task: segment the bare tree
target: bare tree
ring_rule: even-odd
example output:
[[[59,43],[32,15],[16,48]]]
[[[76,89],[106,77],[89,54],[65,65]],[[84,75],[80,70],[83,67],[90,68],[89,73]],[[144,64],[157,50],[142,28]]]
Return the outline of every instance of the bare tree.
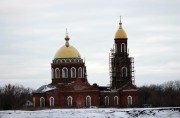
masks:
[[[28,88],[24,88],[23,86],[15,85],[7,84],[9,85],[5,85],[2,89],[1,87],[0,98],[1,102],[0,103],[1,107],[0,108],[5,109],[3,110],[15,109],[19,108],[23,106],[25,104],[26,100],[32,100],[32,89]]]
[[[142,104],[150,104],[154,106],[155,107],[167,107],[180,106],[180,81],[178,80],[174,81],[169,81],[164,83],[160,85],[155,85],[145,86],[139,87],[139,92],[138,94],[139,100],[138,104],[140,107],[144,105]]]

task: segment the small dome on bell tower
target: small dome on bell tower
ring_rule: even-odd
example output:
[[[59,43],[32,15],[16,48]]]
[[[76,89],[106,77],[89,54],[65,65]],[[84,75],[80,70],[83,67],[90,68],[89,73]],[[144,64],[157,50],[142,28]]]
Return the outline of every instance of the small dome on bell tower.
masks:
[[[115,37],[115,39],[122,38],[127,38],[127,37],[126,33],[122,27],[121,17],[120,16],[119,28],[116,32]]]

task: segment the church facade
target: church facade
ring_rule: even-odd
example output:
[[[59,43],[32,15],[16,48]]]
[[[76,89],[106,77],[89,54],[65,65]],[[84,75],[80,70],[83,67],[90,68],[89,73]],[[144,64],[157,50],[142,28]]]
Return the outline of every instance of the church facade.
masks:
[[[69,44],[70,39],[67,32],[65,38],[65,45],[59,48],[54,57],[51,64],[51,72],[52,78],[51,76],[52,81],[50,84],[42,86],[33,93],[33,99],[34,107],[48,107],[52,108],[56,107],[65,108],[80,108],[96,106],[97,107],[132,107],[136,106],[138,98],[137,95],[137,89],[134,83],[134,62],[132,57],[129,57],[128,50],[128,39],[126,33],[122,27],[121,19],[120,21],[119,28],[115,34],[114,43],[115,47],[112,48],[110,54],[109,59],[110,81],[111,79],[110,86],[100,86],[95,83],[92,85],[88,82],[86,70],[86,66],[84,61],[81,57],[80,54],[76,48]]]

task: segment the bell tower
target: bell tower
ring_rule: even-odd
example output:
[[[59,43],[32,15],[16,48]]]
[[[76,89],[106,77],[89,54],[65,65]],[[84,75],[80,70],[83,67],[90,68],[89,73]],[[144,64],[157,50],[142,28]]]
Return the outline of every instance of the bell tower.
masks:
[[[109,57],[109,65],[111,84],[111,88],[114,89],[118,89],[120,88],[129,82],[134,83],[134,59],[133,57],[129,57],[128,48],[128,39],[126,33],[122,27],[122,24],[121,19],[120,17],[119,27],[115,35],[114,42],[114,46],[111,50]]]

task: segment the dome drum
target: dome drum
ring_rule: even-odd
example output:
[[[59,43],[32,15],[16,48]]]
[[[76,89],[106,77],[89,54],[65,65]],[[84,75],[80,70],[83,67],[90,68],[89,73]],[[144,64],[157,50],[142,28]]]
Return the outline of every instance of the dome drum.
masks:
[[[53,62],[54,63],[62,63],[66,62],[75,63],[82,63],[83,61],[83,59],[79,58],[56,58],[58,59],[54,59]]]

